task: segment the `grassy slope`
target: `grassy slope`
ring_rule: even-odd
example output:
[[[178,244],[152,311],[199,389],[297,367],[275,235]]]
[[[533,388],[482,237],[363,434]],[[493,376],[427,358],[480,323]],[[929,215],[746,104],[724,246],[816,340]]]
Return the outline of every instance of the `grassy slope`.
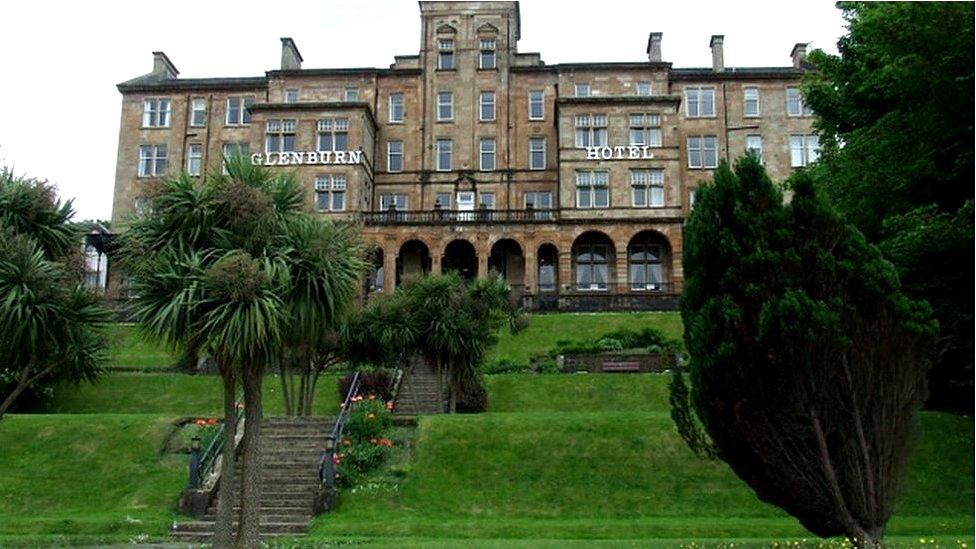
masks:
[[[153,415],[122,415],[100,414],[96,416],[78,415],[8,415],[0,426],[0,536],[43,534],[136,535],[142,533],[162,536],[175,516],[176,497],[186,481],[186,456],[169,455],[161,457],[158,453],[169,427],[169,419]],[[0,537],[0,546],[6,545]]]
[[[138,330],[138,326],[133,324],[116,324],[108,327],[106,333],[109,343],[109,359],[105,365],[114,370],[137,370],[142,371],[165,370],[173,367],[177,359],[177,355],[164,347],[145,341]]]
[[[114,374],[106,376],[95,384],[63,385],[57,388],[52,404],[45,411],[49,413],[66,414],[89,414],[112,413],[135,414],[165,414],[174,416],[222,414],[222,389],[219,376],[192,376],[181,374]],[[315,406],[317,414],[334,415],[339,401],[337,385],[339,376],[322,376],[317,385]],[[276,377],[267,377],[264,384],[265,410],[268,415],[282,414],[283,410],[280,382]]]
[[[520,364],[526,364],[533,353],[550,349],[560,340],[580,341],[594,338],[608,332],[623,328],[638,329],[647,326],[655,327],[671,337],[680,338],[683,332],[680,316],[678,312],[642,312],[638,313],[559,313],[543,315],[533,315],[527,329],[516,335],[511,334],[505,330],[500,331],[498,344],[491,350],[487,360],[507,359]]]

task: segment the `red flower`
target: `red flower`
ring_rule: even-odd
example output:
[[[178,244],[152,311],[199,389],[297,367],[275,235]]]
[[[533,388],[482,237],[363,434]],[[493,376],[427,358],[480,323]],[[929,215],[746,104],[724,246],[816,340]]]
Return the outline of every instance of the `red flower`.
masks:
[[[197,419],[195,422],[196,425],[200,427],[205,427],[207,424],[207,420],[203,419]]]
[[[211,426],[215,426],[218,423],[216,418],[211,418],[207,421],[207,425]]]

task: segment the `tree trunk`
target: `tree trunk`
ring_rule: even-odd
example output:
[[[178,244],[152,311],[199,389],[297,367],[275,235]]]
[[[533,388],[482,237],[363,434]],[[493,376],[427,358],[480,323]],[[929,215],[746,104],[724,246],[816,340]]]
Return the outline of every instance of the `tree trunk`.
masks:
[[[30,369],[30,365],[26,365],[22,371],[17,384],[13,391],[5,398],[2,404],[0,404],[0,420],[2,420],[6,412],[12,405],[16,399],[28,386],[28,380]]]
[[[301,361],[300,374],[300,388],[298,392],[297,399],[302,403],[297,407],[297,415],[304,416],[308,414],[305,408],[307,386],[309,381],[308,379],[309,369],[307,357],[303,356],[299,360]]]
[[[262,367],[252,364],[244,370],[245,412],[245,433],[242,442],[243,459],[240,515],[238,532],[235,547],[247,549],[261,547],[259,536],[260,520],[260,502],[261,498],[260,485],[262,476],[261,457],[261,424],[263,416],[262,389]]]
[[[233,507],[236,500],[237,487],[235,483],[236,455],[234,444],[237,432],[236,375],[231,365],[226,364],[224,360],[217,358],[218,368],[223,382],[224,398],[224,431],[223,450],[221,456],[221,476],[218,489],[218,501],[215,522],[214,547],[220,549],[230,547],[232,542],[232,531]]]
[[[287,359],[283,357],[278,360],[280,382],[282,390],[284,409],[284,414],[287,416],[293,416],[293,401],[289,392],[288,378]]]

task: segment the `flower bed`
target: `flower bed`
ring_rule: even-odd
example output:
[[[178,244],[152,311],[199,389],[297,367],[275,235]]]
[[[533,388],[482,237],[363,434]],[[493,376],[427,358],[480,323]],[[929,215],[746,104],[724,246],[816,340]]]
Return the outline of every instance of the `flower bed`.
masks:
[[[362,481],[369,472],[377,468],[385,461],[394,445],[394,441],[389,437],[393,425],[392,416],[392,402],[388,403],[375,395],[371,394],[365,397],[361,396],[353,397],[351,407],[342,438],[337,445],[333,459],[337,484],[342,487],[350,487]]]

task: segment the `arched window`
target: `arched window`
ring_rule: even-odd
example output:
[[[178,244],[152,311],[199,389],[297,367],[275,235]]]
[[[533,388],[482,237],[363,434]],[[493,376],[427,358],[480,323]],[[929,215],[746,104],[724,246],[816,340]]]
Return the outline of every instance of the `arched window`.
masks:
[[[653,231],[643,231],[632,238],[628,246],[628,278],[631,291],[663,291],[667,289],[668,279],[670,246],[664,236]]]

